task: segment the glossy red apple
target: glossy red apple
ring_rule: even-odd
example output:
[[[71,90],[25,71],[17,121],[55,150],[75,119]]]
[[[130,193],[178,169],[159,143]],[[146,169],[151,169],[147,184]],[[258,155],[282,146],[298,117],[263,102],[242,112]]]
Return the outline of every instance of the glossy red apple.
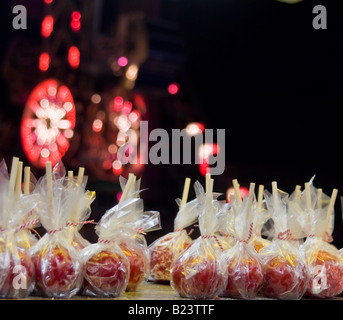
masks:
[[[25,298],[33,291],[35,282],[35,270],[34,265],[31,259],[26,250],[17,247],[16,252],[17,257],[14,257],[13,254],[8,252],[9,264],[6,264],[7,266],[0,265],[0,274],[6,273],[3,284],[0,289],[0,297],[5,298]]]
[[[82,267],[80,261],[74,257],[72,257],[68,250],[61,246],[56,244],[48,244],[44,249],[39,252],[35,253],[32,257],[35,266],[36,274],[36,287],[40,295],[49,297],[62,298],[69,298],[78,292],[82,283]]]
[[[128,282],[129,274],[129,263],[125,256],[110,250],[106,249],[97,253],[85,262],[85,273],[83,287],[85,294],[93,296],[110,297],[117,297],[125,290]]]

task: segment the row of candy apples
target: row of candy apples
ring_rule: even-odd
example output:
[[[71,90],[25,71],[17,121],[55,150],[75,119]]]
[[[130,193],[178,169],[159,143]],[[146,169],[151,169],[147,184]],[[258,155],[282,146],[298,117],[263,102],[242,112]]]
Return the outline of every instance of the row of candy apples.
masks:
[[[30,171],[30,167],[24,167],[24,183],[22,183],[23,163],[14,157],[9,175],[4,159],[0,164],[0,298],[24,298],[30,295],[55,298],[70,298],[77,294],[100,297],[114,297],[120,295],[124,290],[131,291],[136,290],[138,285],[147,279],[149,267],[149,254],[144,234],[149,231],[160,229],[160,219],[158,211],[144,211],[143,201],[139,196],[140,180],[136,181],[136,177],[130,173],[128,181],[121,176],[120,181],[123,193],[118,204],[106,211],[98,223],[88,219],[91,212],[91,205],[95,198],[95,192],[86,190],[87,178],[84,174],[84,168],[80,168],[76,178],[71,170],[67,173],[61,161],[52,168],[51,162],[46,162],[46,173],[37,181]],[[97,243],[90,243],[78,232],[85,223],[94,223],[98,239]],[[46,232],[41,237],[34,228],[42,225]]]
[[[304,294],[324,298],[333,297],[343,292],[343,264],[338,250],[327,242],[333,230],[333,207],[337,193],[335,188],[331,198],[313,186],[313,181],[305,184],[305,189],[302,193],[298,187],[291,196],[277,189],[276,182],[272,183],[273,190],[272,195],[260,185],[257,201],[254,192],[255,184],[251,183],[248,197],[240,199],[237,180],[233,181],[236,191],[229,205],[216,200],[219,194],[213,193],[213,179],[206,174],[206,192],[199,182],[195,182],[196,199],[187,202],[190,179],[186,179],[182,199],[178,202],[179,210],[175,219],[174,231],[157,240],[148,247],[143,233],[160,228],[159,212],[144,212],[142,200],[139,196],[140,182],[131,173],[128,180],[120,178],[123,194],[118,204],[105,212],[95,229],[100,239],[92,245],[80,235],[79,230],[85,223],[89,223],[90,206],[96,194],[85,190],[87,180],[81,167],[77,177],[73,177],[72,172],[65,176],[65,170],[61,162],[53,168],[47,162],[46,175],[36,181],[30,193],[30,172],[25,167],[24,192],[21,191],[22,163],[14,157],[9,177],[4,160],[0,168],[0,195],[1,199],[0,224],[0,297],[22,298],[32,293],[49,297],[69,298],[78,293],[94,296],[113,297],[120,295],[124,290],[133,290],[148,277],[152,280],[167,280],[181,296],[195,299],[222,296],[251,299],[260,291],[267,297],[283,299],[300,299]],[[198,221],[201,237],[192,241],[184,229]],[[38,240],[31,232],[38,222],[46,229],[45,235]],[[266,220],[273,221],[273,227],[268,229],[271,241],[261,237]]]
[[[303,192],[298,185],[291,195],[278,189],[276,181],[272,182],[272,192],[264,190],[264,186],[260,185],[257,200],[255,196],[255,183],[250,183],[249,194],[241,200],[238,181],[234,178],[233,183],[235,191],[227,205],[217,200],[219,194],[213,193],[213,179],[207,174],[205,192],[199,182],[195,182],[196,199],[189,202],[181,201],[180,208],[175,220],[175,230],[150,244],[150,277],[155,280],[170,281],[171,286],[183,297],[195,299],[207,299],[219,296],[243,299],[254,299],[257,294],[276,299],[299,299],[305,297],[326,299],[340,295],[343,291],[343,252],[331,244],[334,225],[334,205],[337,195],[337,189],[333,189],[331,198],[313,185],[313,178],[306,183]],[[184,229],[198,219],[201,236],[192,241]]]

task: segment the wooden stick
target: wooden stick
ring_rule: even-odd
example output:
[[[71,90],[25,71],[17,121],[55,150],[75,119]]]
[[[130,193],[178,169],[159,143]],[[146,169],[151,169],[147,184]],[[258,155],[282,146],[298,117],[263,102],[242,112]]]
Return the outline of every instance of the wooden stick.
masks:
[[[81,186],[83,181],[85,169],[84,167],[80,167],[78,172],[77,181],[77,185],[80,186]]]
[[[259,185],[258,196],[257,210],[258,209],[262,209],[263,198],[264,186],[265,185]],[[250,190],[249,193],[250,195]]]
[[[310,185],[307,181],[307,183],[305,183],[305,188],[306,204],[307,212],[310,213],[311,211],[312,204],[311,203],[311,194]]]
[[[17,172],[18,168],[19,158],[15,157],[13,157],[12,162],[11,170],[10,174],[9,191],[8,196],[9,200],[13,195],[15,190],[14,191],[16,180]]]
[[[338,190],[334,188],[332,192],[331,198],[330,200],[329,207],[327,212],[326,221],[326,226],[325,230],[327,230],[329,225],[331,216],[334,206],[334,204],[336,200]]]
[[[22,191],[22,180],[23,162],[21,161],[18,162],[17,174],[16,179],[15,192],[17,196],[21,196],[20,195]]]
[[[187,177],[185,180],[183,191],[182,199],[181,201],[180,208],[187,202],[189,191],[191,179]]]
[[[252,205],[252,200],[254,196],[255,183],[251,182],[249,188],[248,202],[247,207],[248,211],[247,209],[247,213],[250,209],[251,203]]]
[[[206,173],[205,180],[205,190],[206,194],[210,194],[211,193],[210,190],[211,177],[210,173]]]
[[[236,201],[240,204],[242,203],[242,200],[240,194],[239,188],[239,184],[237,179],[236,179],[232,180],[232,181],[234,188],[234,193]]]
[[[29,195],[30,193],[30,177],[31,171],[29,166],[26,166],[24,169],[24,195]]]
[[[296,185],[295,190],[295,203],[299,204],[300,203],[301,195],[301,187],[300,185]]]
[[[278,196],[277,183],[278,182],[274,181],[272,183],[272,191],[273,199],[274,211],[277,208],[278,204]]]
[[[131,188],[131,184],[134,176],[133,173],[129,173],[128,179],[124,189],[121,197],[119,201],[119,203],[125,200],[126,200],[128,194]]]
[[[320,209],[322,208],[322,190],[323,189],[319,188],[317,190],[317,208]]]

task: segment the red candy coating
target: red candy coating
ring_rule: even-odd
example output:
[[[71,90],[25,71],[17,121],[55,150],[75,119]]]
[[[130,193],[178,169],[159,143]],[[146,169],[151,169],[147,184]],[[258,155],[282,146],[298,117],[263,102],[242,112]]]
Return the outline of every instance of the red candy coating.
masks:
[[[168,236],[156,241],[153,246],[149,247],[150,259],[150,276],[153,280],[158,281],[170,281],[170,272],[172,265],[173,261],[186,249],[191,242],[192,244],[192,239],[188,236],[180,238],[178,233],[173,233]]]
[[[228,261],[228,280],[226,288],[221,295],[230,297],[235,298],[251,299],[255,296],[261,287],[263,282],[263,269],[261,263],[255,259],[251,258],[244,258],[240,259],[234,258]]]
[[[144,249],[138,246],[130,247],[123,243],[120,246],[120,247],[125,255],[128,259],[130,264],[130,269],[129,278],[126,290],[129,291],[135,291],[140,283],[143,282],[146,277],[149,266],[149,261],[147,256],[147,252],[144,251]]]
[[[34,265],[30,257],[26,251],[18,248],[17,252],[18,254],[18,258],[14,259],[13,255],[10,255],[9,260],[10,264],[9,269],[3,270],[0,264],[0,274],[6,271],[7,275],[3,284],[0,290],[0,297],[5,298],[22,298],[26,297],[30,294],[33,289],[35,281],[35,270]],[[18,285],[17,290],[14,286]],[[16,265],[18,269],[14,269]]]
[[[277,256],[267,262],[264,266],[264,280],[262,290],[264,295],[267,297],[279,299],[288,299],[293,300],[300,299],[306,291],[309,281],[309,277],[307,269],[304,263],[291,256],[285,257]]]
[[[103,250],[92,256],[85,264],[85,274],[83,287],[86,294],[97,296],[112,297],[118,296],[125,290],[127,283],[129,268],[127,260],[123,256],[109,250]]]
[[[306,293],[306,296],[318,298],[331,298],[336,296],[343,292],[343,265],[342,260],[327,252],[323,251],[319,251],[310,266],[312,272],[312,276],[310,285]]]
[[[182,297],[197,299],[208,299],[213,298],[219,294],[224,284],[225,280],[222,274],[220,263],[212,257],[200,256],[196,257],[190,256],[185,259],[184,260],[182,255],[175,263],[173,266],[171,274],[171,280],[174,288],[179,294]]]
[[[32,259],[34,263],[36,272],[36,286],[40,294],[49,297],[68,298],[77,292],[82,278],[81,266],[79,261],[71,257],[67,249],[59,245],[52,244],[47,246],[41,251],[33,255]]]

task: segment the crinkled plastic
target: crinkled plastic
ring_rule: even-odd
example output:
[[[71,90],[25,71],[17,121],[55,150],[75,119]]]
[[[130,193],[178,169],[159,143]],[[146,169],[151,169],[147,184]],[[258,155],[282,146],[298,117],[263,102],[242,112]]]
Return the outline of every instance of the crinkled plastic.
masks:
[[[85,267],[85,271],[83,283],[83,294],[90,296],[103,297],[117,297],[125,290],[128,282],[130,269],[130,264],[126,256],[117,244],[105,240],[90,245],[81,250],[80,253]]]
[[[0,297],[5,298],[25,298],[33,291],[35,282],[35,271],[33,263],[28,253],[28,247],[32,241],[30,232],[27,230],[37,224],[38,220],[32,213],[37,203],[37,194],[32,194],[28,195],[18,194],[9,195],[9,177],[4,159],[0,164]]]
[[[73,212],[67,223],[70,232],[67,234],[71,237],[71,242],[75,249],[79,251],[90,244],[79,232],[83,225],[87,223],[92,223],[92,221],[87,221],[91,213],[91,205],[95,198],[95,191],[86,191],[85,189],[87,181],[87,177],[83,177],[81,185],[77,184],[76,178],[73,178],[70,182],[68,177],[68,184],[71,183],[70,191],[74,194],[73,196],[75,200],[73,204],[74,206]]]
[[[143,207],[143,200],[138,197],[140,190],[135,190],[129,197],[112,208],[106,211],[96,229],[99,236],[99,240],[97,244],[90,245],[80,252],[86,267],[84,286],[84,293],[89,295],[108,296],[117,296],[121,294],[123,290],[133,291],[137,289],[138,285],[147,280],[149,272],[149,254],[145,237],[140,234],[160,228],[160,223],[159,212],[155,211],[144,212]],[[116,284],[114,280],[115,274],[111,273],[103,275],[107,267],[113,271],[120,270],[120,283]],[[108,266],[103,266],[102,251],[111,252],[112,258],[105,260]],[[139,189],[139,180],[135,187]],[[96,266],[97,261],[99,261],[100,267]],[[101,258],[96,258],[99,253]],[[112,269],[111,264],[114,265]]]
[[[210,299],[216,297],[222,292],[226,285],[227,279],[227,271],[222,256],[221,244],[218,238],[215,234],[219,229],[219,221],[218,216],[222,207],[218,201],[213,199],[213,194],[208,194],[202,193],[197,195],[199,203],[199,227],[202,235],[191,243],[178,259],[173,262],[171,272],[171,285],[176,292],[182,297],[197,299]]]
[[[54,168],[52,186],[53,190],[52,195],[52,202],[48,201],[47,180],[46,176],[41,177],[37,183],[36,187],[36,191],[40,196],[40,201],[37,209],[41,223],[46,230],[45,234],[29,251],[35,266],[36,274],[36,285],[37,293],[42,296],[60,298],[70,298],[79,292],[82,284],[83,272],[83,268],[79,254],[74,247],[71,242],[70,228],[67,227],[67,223],[72,215],[75,201],[73,189],[74,187],[65,177],[65,171],[62,163],[58,163]]]
[[[250,194],[249,197],[245,197],[241,204],[234,202],[230,211],[230,233],[234,235],[236,242],[232,248],[225,250],[222,255],[223,259],[226,263],[226,267],[228,271],[228,279],[226,287],[220,295],[234,298],[249,299],[254,298],[262,286],[263,280],[263,268],[258,254],[255,250],[253,246],[249,244],[253,234],[253,226],[254,214],[253,205],[253,194]]]
[[[170,272],[172,264],[192,242],[192,240],[187,233],[186,230],[182,229],[174,232],[171,232],[154,241],[149,247],[150,259],[150,279],[156,281],[170,281]]]
[[[262,261],[264,272],[264,279],[262,289],[264,295],[271,298],[297,300],[302,298],[309,284],[309,271],[303,254],[299,247],[298,239],[294,235],[293,231],[290,227],[293,217],[289,215],[287,211],[288,201],[288,194],[279,190],[276,192],[277,203],[275,203],[273,195],[266,190],[264,195],[268,209],[274,222],[275,236],[272,243],[262,248],[259,252]]]
[[[263,204],[261,208],[257,208],[257,203],[255,202],[253,206],[253,223],[252,236],[250,242],[249,240],[249,244],[253,246],[256,251],[259,252],[262,248],[271,243],[271,242],[268,238],[270,233],[270,229],[266,227],[266,223],[270,217],[269,211],[265,208],[264,203]],[[262,237],[265,236],[267,237]]]
[[[198,217],[199,211],[197,207],[198,205],[198,200],[196,198],[186,203],[181,208],[181,200],[176,198],[176,201],[179,206],[179,210],[174,221],[174,231],[169,233],[156,240],[149,246],[150,262],[150,275],[149,279],[155,281],[170,281],[170,275],[171,265],[192,242],[191,238],[184,229],[196,222]],[[198,190],[199,185],[195,184],[196,193],[204,193],[202,186],[200,190]]]
[[[328,216],[328,209],[330,197],[323,193],[318,196],[318,190],[313,184],[313,177],[310,182],[311,206],[309,210],[306,206],[306,196],[304,192],[300,202],[302,213],[299,220],[307,237],[301,248],[304,252],[311,276],[311,281],[308,289],[305,295],[309,297],[322,298],[322,299],[335,297],[343,292],[343,258],[339,253],[338,249],[333,245],[328,243],[331,239],[332,232],[334,225],[334,215]]]

